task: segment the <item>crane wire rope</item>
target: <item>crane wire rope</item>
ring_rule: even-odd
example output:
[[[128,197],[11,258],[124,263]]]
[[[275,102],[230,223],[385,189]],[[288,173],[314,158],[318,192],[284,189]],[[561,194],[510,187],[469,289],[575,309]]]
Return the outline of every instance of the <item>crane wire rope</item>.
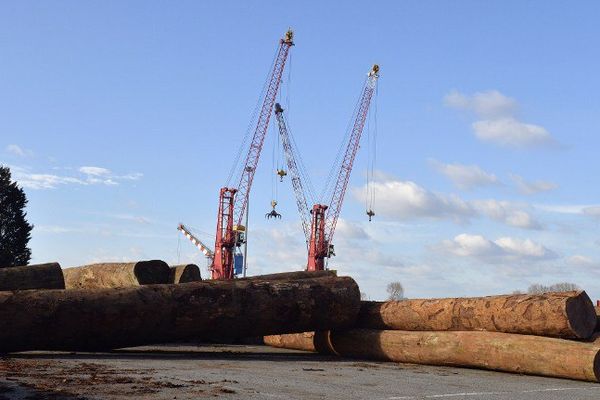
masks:
[[[244,137],[239,147],[228,175],[226,182],[226,186],[229,186],[233,177],[240,175],[244,172],[240,170],[244,167],[239,163],[243,152],[247,149],[247,145],[250,138],[256,122],[258,113],[264,99],[270,78],[268,74],[264,82],[263,86],[248,124],[246,130]],[[277,58],[278,50],[273,57],[270,69],[272,71]]]
[[[365,205],[367,213],[372,212],[375,207],[375,198],[374,177],[377,159],[377,146],[378,124],[377,120],[378,88],[376,87],[372,109],[373,111],[369,113],[369,118],[367,122],[367,162],[366,185]]]
[[[345,134],[339,146],[337,153],[322,191],[319,198],[319,202],[322,203],[324,199],[330,198],[334,188],[332,184],[333,177],[336,176],[342,161],[342,156],[345,152],[348,142],[352,132],[352,127],[360,106],[360,96],[359,99],[355,105],[352,115],[346,126]],[[361,87],[361,94],[364,89],[368,76]]]

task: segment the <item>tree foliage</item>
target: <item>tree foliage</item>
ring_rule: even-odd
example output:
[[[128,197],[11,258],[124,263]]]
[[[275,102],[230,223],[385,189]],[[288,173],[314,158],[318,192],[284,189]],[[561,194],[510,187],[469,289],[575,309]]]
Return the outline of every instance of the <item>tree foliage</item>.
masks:
[[[27,200],[23,189],[18,187],[16,182],[12,182],[11,177],[10,169],[0,165],[0,267],[8,267],[28,264],[31,257],[31,251],[28,246],[33,226],[26,221],[26,215],[25,208]]]
[[[560,292],[573,291],[580,290],[579,286],[575,284],[566,282],[562,282],[554,284],[548,286],[540,284],[534,284],[530,285],[527,291],[528,294],[541,294],[549,292]]]
[[[400,300],[404,299],[404,290],[403,285],[399,282],[395,281],[397,282],[392,282],[387,285],[387,289],[388,297],[389,300]]]

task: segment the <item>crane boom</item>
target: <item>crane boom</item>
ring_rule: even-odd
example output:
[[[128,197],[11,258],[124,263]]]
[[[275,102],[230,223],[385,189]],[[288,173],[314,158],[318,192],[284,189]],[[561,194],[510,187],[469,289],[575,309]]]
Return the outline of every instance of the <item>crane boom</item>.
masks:
[[[215,257],[211,267],[213,279],[233,279],[234,273],[235,247],[239,248],[245,241],[245,228],[243,224],[248,202],[248,198],[256,169],[259,160],[268,126],[275,101],[280,85],[282,76],[291,46],[293,46],[293,32],[289,29],[280,43],[273,67],[267,80],[267,85],[265,94],[257,120],[257,124],[244,161],[237,188],[231,188],[225,187],[220,190],[215,243]]]
[[[201,250],[206,257],[211,259],[214,258],[214,252],[208,247],[199,239],[188,230],[183,224],[179,224],[178,229],[197,247]]]
[[[333,194],[329,204],[328,211],[325,223],[325,237],[326,241],[331,242],[340,212],[355,158],[359,146],[360,140],[368,113],[372,96],[375,91],[379,74],[379,65],[374,65],[368,75],[362,92],[356,117],[351,133],[348,145],[341,165]]]
[[[320,204],[315,204],[311,212],[312,216],[307,270],[321,270],[325,269],[324,259],[333,255],[332,240],[340,213],[351,172],[369,110],[372,97],[376,89],[379,72],[379,67],[376,63],[369,72],[359,100],[356,116],[350,134],[349,141],[339,171],[331,199],[328,205]]]
[[[300,172],[296,162],[293,148],[286,123],[283,114],[283,109],[278,102],[275,105],[275,114],[278,122],[279,132],[286,157],[287,166],[291,176],[291,181],[295,194],[297,207],[300,215],[303,229],[306,239],[307,249],[310,239],[310,211],[303,186]]]

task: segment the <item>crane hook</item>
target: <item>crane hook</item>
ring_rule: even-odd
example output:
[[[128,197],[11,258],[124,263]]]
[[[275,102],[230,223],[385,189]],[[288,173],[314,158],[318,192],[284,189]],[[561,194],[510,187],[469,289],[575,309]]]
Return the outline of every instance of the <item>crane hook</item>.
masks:
[[[266,214],[265,213],[265,218],[269,219],[274,218],[276,218],[281,219],[282,217],[275,209],[275,208],[277,205],[277,201],[273,200],[271,201],[272,211]]]
[[[369,209],[366,213],[369,218],[369,222],[371,222],[373,216],[375,216],[375,214],[373,210],[371,209]]]
[[[280,178],[280,182],[283,182],[283,179],[286,175],[287,177],[287,172],[283,169],[278,169],[276,173],[279,177]]]

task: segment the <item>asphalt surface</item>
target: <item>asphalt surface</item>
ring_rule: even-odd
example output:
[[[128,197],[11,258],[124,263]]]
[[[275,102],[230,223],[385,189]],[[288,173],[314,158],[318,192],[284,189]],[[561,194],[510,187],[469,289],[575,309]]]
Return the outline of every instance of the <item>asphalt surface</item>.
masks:
[[[403,400],[423,399],[558,400],[600,400],[600,384],[477,370],[341,359],[302,352],[269,348],[264,346],[183,346],[179,345],[136,348],[109,353],[23,353],[0,359],[0,399],[52,399],[56,400],[91,399],[191,399],[220,397],[234,399],[362,399]]]

